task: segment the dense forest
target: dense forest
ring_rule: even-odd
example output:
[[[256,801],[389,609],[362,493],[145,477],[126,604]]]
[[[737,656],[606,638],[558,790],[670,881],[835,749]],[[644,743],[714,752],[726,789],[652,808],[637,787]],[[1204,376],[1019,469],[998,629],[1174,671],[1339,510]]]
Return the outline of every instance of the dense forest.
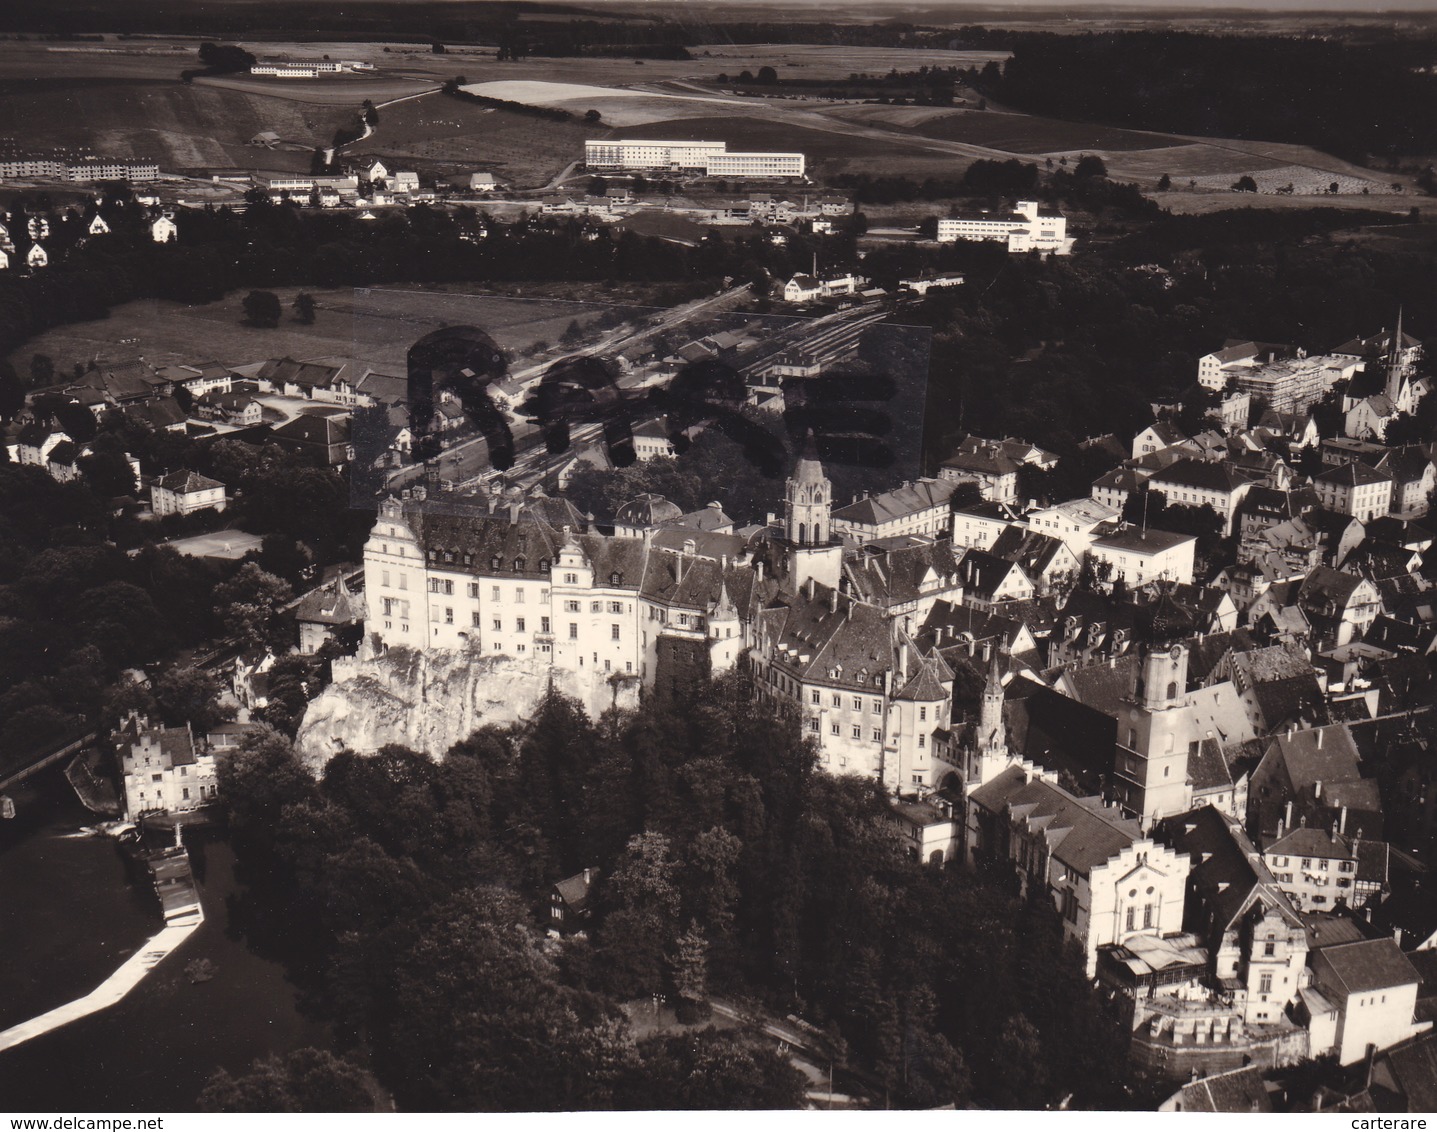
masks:
[[[221,788],[250,888],[234,919],[253,945],[285,959],[313,1002],[407,1109],[519,1109],[792,1106],[798,1083],[739,1030],[636,1041],[618,1003],[664,994],[691,1023],[703,1024],[711,999],[800,1014],[823,1035],[814,1041],[863,1090],[895,1106],[1129,1106],[1123,1031],[1092,992],[1049,904],[1017,900],[1009,874],[985,876],[910,862],[873,783],[821,775],[797,722],[755,702],[746,676],[735,674],[648,698],[638,711],[591,721],[576,704],[552,695],[526,727],[481,730],[437,761],[401,748],[332,758],[316,783],[280,736],[263,737],[222,766]],[[598,869],[597,911],[586,940],[546,949],[528,925],[545,923],[550,884],[585,868]],[[709,1047],[730,1042],[728,1058]]]
[[[1213,36],[1183,33],[1131,31],[1081,35],[1035,35],[1018,37],[998,83],[985,74],[980,88],[1017,109],[1056,117],[1189,134],[1303,143],[1360,163],[1370,157],[1380,160],[1437,153],[1437,74],[1430,74],[1431,42],[1348,45],[1323,39],[1267,36]]]

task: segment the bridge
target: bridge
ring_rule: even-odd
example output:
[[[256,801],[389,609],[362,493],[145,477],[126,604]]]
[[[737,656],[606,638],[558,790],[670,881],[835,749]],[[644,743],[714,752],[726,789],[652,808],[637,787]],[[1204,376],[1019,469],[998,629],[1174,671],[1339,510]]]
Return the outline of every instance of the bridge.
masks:
[[[15,756],[0,755],[0,791],[22,782],[40,771],[73,755],[96,741],[98,735],[92,729],[81,732],[73,732],[38,751],[33,749]]]

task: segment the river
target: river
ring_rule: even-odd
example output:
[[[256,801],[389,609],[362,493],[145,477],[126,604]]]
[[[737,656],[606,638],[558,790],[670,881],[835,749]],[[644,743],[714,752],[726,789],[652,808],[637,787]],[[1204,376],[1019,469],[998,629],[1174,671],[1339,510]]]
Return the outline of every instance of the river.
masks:
[[[205,924],[119,1004],[0,1055],[0,1099],[9,1111],[193,1111],[196,1096],[216,1068],[242,1073],[257,1056],[329,1044],[328,1027],[298,1010],[297,993],[280,963],[256,953],[233,928],[227,904],[239,892],[233,850],[219,833],[192,832],[185,836],[205,912]],[[90,991],[163,924],[153,895],[131,880],[113,842],[71,835],[95,819],[80,805],[56,766],[12,791],[19,814],[0,828],[0,1029]],[[216,970],[212,981],[193,985],[185,975],[187,963],[207,958]]]

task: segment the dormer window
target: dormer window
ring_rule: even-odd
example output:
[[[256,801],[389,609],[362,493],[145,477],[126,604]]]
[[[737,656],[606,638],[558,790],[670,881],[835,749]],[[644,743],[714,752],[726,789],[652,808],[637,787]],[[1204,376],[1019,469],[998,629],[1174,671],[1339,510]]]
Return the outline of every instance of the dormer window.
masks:
[[[513,571],[516,573],[521,573],[525,570],[526,560],[524,557],[520,556],[515,558],[513,562]]]
[[[445,563],[454,563],[454,552],[450,550],[446,550],[443,554],[443,559]]]
[[[473,558],[472,554],[466,553],[462,556],[463,565],[468,567],[473,565]]]
[[[615,571],[610,574],[610,584],[614,586],[618,586],[622,584],[623,576],[621,572]]]
[[[546,573],[550,571],[552,563],[550,559],[546,557],[540,559],[540,571]]]
[[[500,556],[496,555],[491,557],[490,564],[490,568],[495,571],[499,570],[501,567],[501,561]]]

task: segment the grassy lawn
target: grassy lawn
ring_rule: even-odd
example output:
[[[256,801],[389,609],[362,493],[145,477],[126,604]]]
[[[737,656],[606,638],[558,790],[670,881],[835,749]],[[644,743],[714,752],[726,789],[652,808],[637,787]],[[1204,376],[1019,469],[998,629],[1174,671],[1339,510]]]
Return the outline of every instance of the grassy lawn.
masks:
[[[1008,113],[972,111],[961,111],[939,117],[932,117],[911,127],[915,132],[927,137],[980,145],[1021,154],[1036,154],[1090,150],[1143,150],[1175,144],[1173,138],[1164,135]]]

